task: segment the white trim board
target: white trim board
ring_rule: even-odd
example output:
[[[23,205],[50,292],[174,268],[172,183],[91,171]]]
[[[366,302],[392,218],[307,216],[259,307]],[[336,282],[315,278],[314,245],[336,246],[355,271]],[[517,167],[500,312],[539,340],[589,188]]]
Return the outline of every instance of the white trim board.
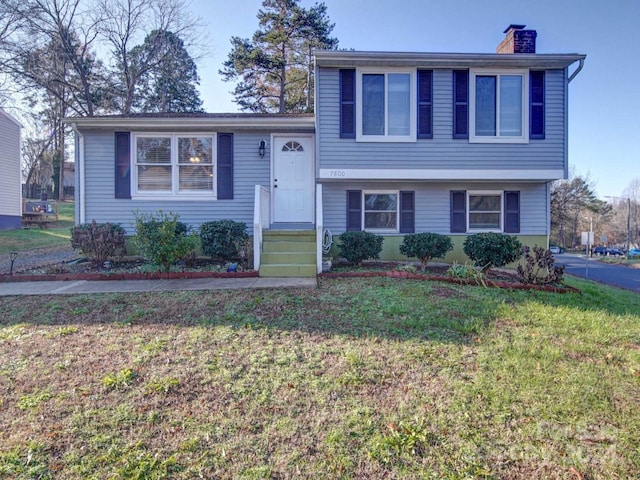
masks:
[[[337,169],[320,168],[318,179],[323,180],[484,180],[532,180],[547,181],[565,178],[563,169],[551,170],[494,170],[432,169]]]

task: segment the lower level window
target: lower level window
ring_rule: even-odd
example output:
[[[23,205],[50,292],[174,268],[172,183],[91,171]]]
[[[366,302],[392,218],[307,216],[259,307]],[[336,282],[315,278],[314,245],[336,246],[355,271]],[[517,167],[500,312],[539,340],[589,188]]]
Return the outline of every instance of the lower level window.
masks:
[[[215,166],[214,149],[214,135],[156,135],[134,135],[135,169],[137,193],[141,195],[149,194],[176,195],[182,195],[205,194],[210,196],[215,194],[214,183],[214,170]]]
[[[364,229],[368,230],[389,231],[398,232],[398,192],[363,192],[364,197],[363,201],[364,207]]]
[[[469,230],[493,230],[502,231],[502,226],[501,222],[502,216],[502,192],[469,192],[468,197],[468,226]]]

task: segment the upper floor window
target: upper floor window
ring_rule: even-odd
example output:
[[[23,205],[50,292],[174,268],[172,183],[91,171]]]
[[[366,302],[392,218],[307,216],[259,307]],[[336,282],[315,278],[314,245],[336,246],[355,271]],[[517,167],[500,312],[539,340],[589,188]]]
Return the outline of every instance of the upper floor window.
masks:
[[[529,139],[529,107],[528,72],[521,70],[500,71],[474,70],[470,73],[470,110],[469,114],[470,128],[469,138],[471,142],[483,142],[526,143]]]
[[[215,136],[198,134],[191,135],[151,134],[137,134],[133,136],[134,170],[134,181],[135,191],[138,196],[168,195],[172,196],[215,195],[215,184],[214,180],[215,162],[214,148]]]
[[[416,141],[416,91],[415,70],[381,71],[358,70],[356,76],[356,90],[359,94],[356,103],[357,108],[356,127],[356,140],[361,141]]]

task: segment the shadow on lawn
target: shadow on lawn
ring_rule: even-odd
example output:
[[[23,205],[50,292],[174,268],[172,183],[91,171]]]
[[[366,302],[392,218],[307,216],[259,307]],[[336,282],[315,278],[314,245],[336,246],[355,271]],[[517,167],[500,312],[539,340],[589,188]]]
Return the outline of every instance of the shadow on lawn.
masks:
[[[426,281],[385,278],[352,278],[348,279],[321,279],[318,289],[288,290],[244,290],[192,291],[163,293],[86,295],[46,297],[5,297],[0,300],[4,318],[0,325],[25,324],[45,325],[112,324],[123,326],[163,325],[180,327],[223,326],[240,329],[265,329],[316,334],[325,336],[342,335],[357,338],[381,338],[403,340],[417,339],[453,343],[468,343],[497,319],[508,315],[511,308],[521,303],[531,301],[557,307],[585,310],[602,310],[611,314],[640,313],[640,296],[629,292],[580,284],[583,294],[558,294],[502,290],[493,288],[469,287]]]

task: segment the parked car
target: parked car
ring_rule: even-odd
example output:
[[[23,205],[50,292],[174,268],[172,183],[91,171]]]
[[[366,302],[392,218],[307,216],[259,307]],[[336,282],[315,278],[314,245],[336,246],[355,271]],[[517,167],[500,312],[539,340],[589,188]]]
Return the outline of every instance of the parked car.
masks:
[[[552,244],[549,248],[550,252],[553,254],[559,254],[564,253],[564,249],[561,247],[553,245]]]
[[[622,251],[616,248],[605,247],[597,246],[599,247],[595,247],[593,251],[593,255],[610,256],[623,256],[624,254]]]
[[[628,257],[640,257],[640,248],[631,248],[628,253]]]

